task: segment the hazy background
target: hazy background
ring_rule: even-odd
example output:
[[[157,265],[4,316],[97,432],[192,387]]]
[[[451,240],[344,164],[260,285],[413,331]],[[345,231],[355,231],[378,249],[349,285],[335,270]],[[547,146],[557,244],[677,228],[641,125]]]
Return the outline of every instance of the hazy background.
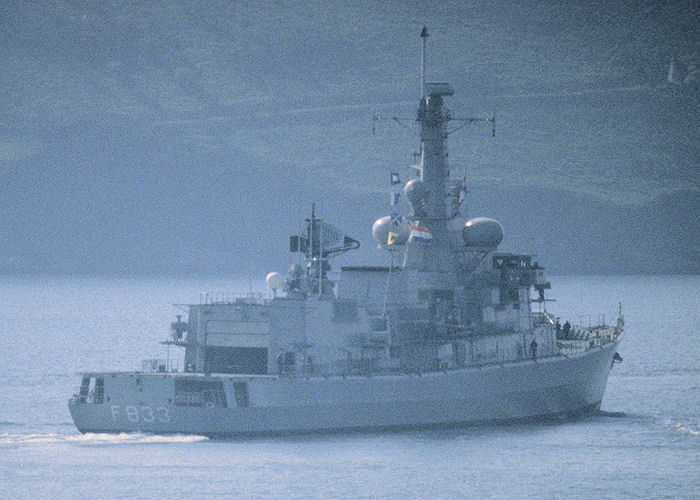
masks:
[[[495,109],[498,122],[495,140],[484,127],[471,127],[452,136],[449,156],[454,178],[468,177],[470,214],[496,217],[506,229],[503,250],[535,252],[543,265],[556,273],[700,273],[700,5],[695,1],[526,1],[231,2],[2,1],[0,8],[0,273],[203,273],[260,274],[287,266],[286,240],[317,200],[322,216],[362,242],[362,249],[348,259],[355,262],[384,262],[369,235],[372,221],[388,212],[389,171],[399,171],[406,182],[418,140],[405,130],[385,122],[372,134],[372,114],[414,117],[419,89],[419,30],[424,23],[430,28],[428,80],[449,81],[458,93],[447,103],[456,116],[489,116]],[[666,81],[672,56],[678,63],[681,78],[675,86]]]

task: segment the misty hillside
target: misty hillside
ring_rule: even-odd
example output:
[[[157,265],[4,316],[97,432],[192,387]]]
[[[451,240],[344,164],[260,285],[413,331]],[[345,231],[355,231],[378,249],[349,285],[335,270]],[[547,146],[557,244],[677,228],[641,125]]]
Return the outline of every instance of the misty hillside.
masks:
[[[470,188],[469,213],[498,217],[506,230],[505,250],[535,251],[544,265],[557,272],[700,273],[700,85],[692,76],[700,63],[700,8],[696,2],[541,2],[527,1],[363,2],[73,2],[56,0],[40,2],[5,1],[0,7],[0,225],[0,272],[195,272],[259,273],[287,266],[286,239],[316,200],[323,216],[363,242],[361,252],[349,258],[364,262],[385,257],[373,249],[369,230],[374,219],[388,212],[388,172],[400,171],[405,182],[418,141],[414,133],[388,123],[379,123],[372,134],[372,114],[413,118],[419,96],[419,27],[429,25],[427,79],[451,82],[457,93],[448,103],[457,117],[497,115],[497,136],[476,125],[451,136],[450,159],[454,177],[466,176]],[[671,57],[683,64],[688,77],[675,85],[666,81]]]

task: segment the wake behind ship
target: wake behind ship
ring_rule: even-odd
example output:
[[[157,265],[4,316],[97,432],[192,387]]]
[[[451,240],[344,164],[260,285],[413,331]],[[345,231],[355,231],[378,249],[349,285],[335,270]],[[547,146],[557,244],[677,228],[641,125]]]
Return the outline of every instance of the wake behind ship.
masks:
[[[312,213],[300,232],[289,238],[289,251],[302,257],[283,277],[273,271],[266,280],[275,297],[250,296],[235,298],[206,296],[188,308],[188,317],[172,324],[171,339],[163,343],[185,349],[183,372],[172,371],[166,361],[151,360],[138,372],[86,372],[68,405],[75,424],[81,432],[193,433],[214,436],[442,426],[578,414],[599,408],[611,368],[620,358],[616,351],[625,326],[620,314],[616,323],[576,328],[546,312],[545,292],[551,287],[541,266],[529,255],[497,252],[504,231],[497,221],[483,217],[470,218],[465,214],[465,181],[451,179],[447,158],[447,136],[470,123],[486,122],[495,130],[495,118],[454,118],[443,103],[454,92],[449,84],[424,82],[415,120],[420,129],[420,163],[414,166],[415,174],[392,199],[403,193],[411,209],[407,214],[394,212],[375,221],[371,231],[380,248],[388,254],[389,265],[345,266],[334,276],[329,260],[359,247],[359,243]],[[428,32],[421,32],[423,62]],[[391,173],[391,185],[400,185],[399,175]]]

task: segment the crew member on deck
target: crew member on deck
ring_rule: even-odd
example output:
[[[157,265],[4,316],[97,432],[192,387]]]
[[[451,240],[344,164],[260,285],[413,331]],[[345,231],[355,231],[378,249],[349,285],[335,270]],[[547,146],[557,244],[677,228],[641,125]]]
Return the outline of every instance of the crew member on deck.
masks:
[[[571,327],[570,322],[569,324],[568,319],[564,324],[562,330],[565,339],[569,337],[569,335]]]

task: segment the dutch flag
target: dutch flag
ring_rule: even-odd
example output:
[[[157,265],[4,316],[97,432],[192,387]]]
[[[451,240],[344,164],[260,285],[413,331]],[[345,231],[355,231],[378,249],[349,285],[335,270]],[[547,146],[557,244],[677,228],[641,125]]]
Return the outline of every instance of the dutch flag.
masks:
[[[412,225],[411,230],[410,239],[413,241],[430,241],[433,237],[429,229],[423,227]]]

